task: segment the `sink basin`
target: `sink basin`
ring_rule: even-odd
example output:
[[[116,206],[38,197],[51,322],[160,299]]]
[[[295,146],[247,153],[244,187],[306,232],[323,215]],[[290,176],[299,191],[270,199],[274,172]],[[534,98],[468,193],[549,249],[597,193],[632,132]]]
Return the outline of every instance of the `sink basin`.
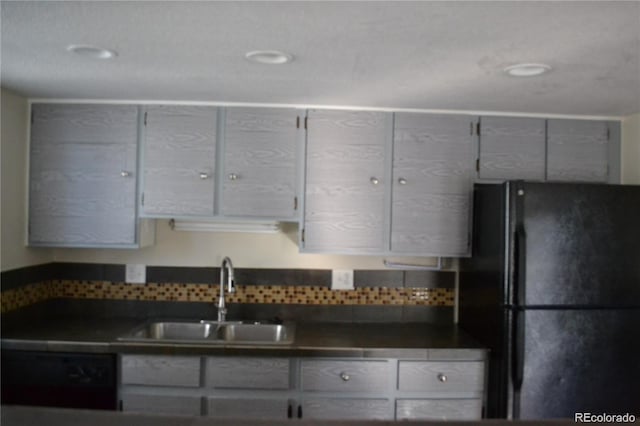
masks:
[[[226,342],[240,343],[245,342],[260,343],[264,342],[279,343],[292,343],[293,339],[293,330],[290,324],[289,326],[278,324],[227,324],[222,326],[218,330],[218,337]]]
[[[146,342],[189,343],[226,344],[289,344],[293,343],[295,328],[293,324],[246,323],[240,322],[211,322],[207,321],[193,322],[169,321],[150,321],[138,326],[125,335],[119,337],[118,340],[125,341]]]

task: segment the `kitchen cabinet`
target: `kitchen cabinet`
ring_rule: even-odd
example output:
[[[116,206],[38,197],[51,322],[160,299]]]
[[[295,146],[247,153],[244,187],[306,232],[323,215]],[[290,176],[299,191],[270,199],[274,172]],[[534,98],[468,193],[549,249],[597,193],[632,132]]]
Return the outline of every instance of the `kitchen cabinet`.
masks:
[[[485,384],[485,350],[429,350],[427,356],[421,359],[369,358],[226,356],[186,356],[120,355],[121,375],[119,394],[123,411],[170,412],[176,414],[200,414],[218,418],[319,419],[376,419],[380,420],[419,419],[480,419],[482,412]]]
[[[165,217],[214,216],[215,173],[217,134],[217,108],[205,106],[169,106],[159,105],[146,107],[144,123],[143,178],[143,190],[141,205],[143,215],[150,217]]]
[[[138,107],[131,105],[51,104],[32,104],[31,142],[30,143],[29,220],[28,240],[30,245],[37,246],[100,247],[136,247],[149,244],[153,238],[153,230],[149,223],[138,220],[136,211],[138,126]]]
[[[472,187],[473,137],[471,133],[475,119],[469,116],[397,113],[395,119],[393,146],[393,192],[391,234],[391,253],[404,254],[450,256],[468,256],[470,241],[470,222]]]
[[[602,121],[572,120],[559,119],[550,119],[547,123],[547,181],[595,182],[607,182],[609,178],[609,144],[611,133],[608,122]]]
[[[308,114],[307,129],[304,222],[301,246],[302,252],[380,253],[386,249],[388,230],[389,176],[388,165],[392,119],[391,113],[356,111],[309,110]]]
[[[538,118],[500,117],[481,117],[479,129],[479,148],[477,170],[479,179],[500,180],[519,179],[541,181],[545,180],[546,154],[546,120]]]
[[[297,154],[303,132],[301,124],[305,112],[293,109],[275,108],[248,108],[234,107],[225,109],[225,116],[223,146],[224,158],[222,163],[223,173],[221,213],[224,216],[258,218],[274,218],[291,221],[297,218],[298,199],[297,188]]]

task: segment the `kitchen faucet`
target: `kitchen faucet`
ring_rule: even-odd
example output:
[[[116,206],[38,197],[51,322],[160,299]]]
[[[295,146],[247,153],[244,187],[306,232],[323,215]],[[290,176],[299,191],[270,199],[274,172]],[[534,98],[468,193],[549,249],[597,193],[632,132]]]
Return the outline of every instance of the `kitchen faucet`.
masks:
[[[234,274],[233,265],[229,257],[225,257],[222,262],[220,270],[220,294],[217,307],[218,315],[218,322],[224,322],[226,319],[226,315],[227,311],[225,303],[224,288],[224,282],[225,270],[229,271],[227,272],[227,282],[228,292],[231,293],[235,292],[234,278]]]

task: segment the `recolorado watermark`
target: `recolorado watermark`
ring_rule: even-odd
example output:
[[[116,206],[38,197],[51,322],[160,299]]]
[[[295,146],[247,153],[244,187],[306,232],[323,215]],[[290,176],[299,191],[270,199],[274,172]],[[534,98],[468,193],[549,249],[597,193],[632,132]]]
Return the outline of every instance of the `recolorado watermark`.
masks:
[[[603,413],[597,414],[585,412],[581,413],[574,413],[574,422],[579,423],[634,423],[636,420],[636,416],[632,414],[628,413],[622,414],[611,414]]]

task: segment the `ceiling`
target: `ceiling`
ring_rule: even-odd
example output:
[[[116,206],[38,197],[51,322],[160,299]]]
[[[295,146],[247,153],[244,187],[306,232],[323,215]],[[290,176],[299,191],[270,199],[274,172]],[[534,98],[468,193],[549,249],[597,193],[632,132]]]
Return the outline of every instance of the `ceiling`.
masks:
[[[1,1],[1,85],[30,97],[135,100],[159,100],[287,104],[441,110],[496,111],[536,114],[561,114],[620,117],[640,112],[640,2],[523,2],[391,2],[147,2],[34,2]],[[244,58],[246,52],[261,49],[277,49],[293,54],[294,62],[277,66],[251,63]],[[504,67],[521,62],[542,62],[554,68],[546,75],[528,78],[512,78],[503,72]],[[118,56],[111,60],[88,59],[66,51],[69,44],[90,44],[117,50]]]

